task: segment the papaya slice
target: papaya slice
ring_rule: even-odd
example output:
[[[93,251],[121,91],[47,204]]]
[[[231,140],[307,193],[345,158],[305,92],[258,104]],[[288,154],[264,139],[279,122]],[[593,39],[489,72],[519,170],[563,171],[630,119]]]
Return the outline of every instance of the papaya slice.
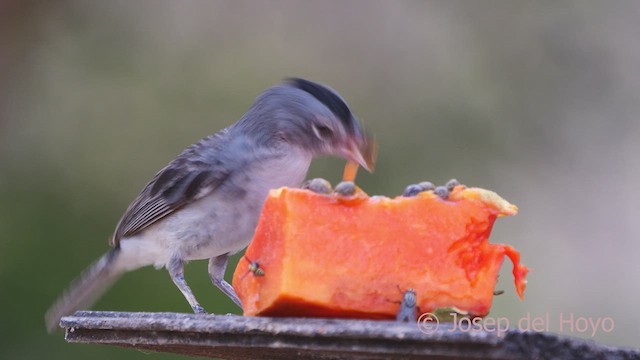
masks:
[[[490,310],[499,269],[506,254],[513,263],[513,275],[518,296],[522,299],[526,284],[527,267],[519,263],[519,254],[512,246],[488,243],[488,239],[497,216],[516,215],[518,209],[492,191],[456,186],[445,201],[429,190],[412,197],[370,197],[358,188],[355,195],[346,197],[335,194],[319,194],[308,190],[284,188],[271,191],[265,203],[253,240],[245,254],[264,270],[264,276],[252,276],[249,261],[240,261],[234,273],[232,284],[243,304],[243,314],[251,316],[289,316],[388,319],[395,318],[402,295],[400,289],[415,289],[418,309],[422,312],[430,312],[440,308],[454,308],[474,316],[485,316]]]

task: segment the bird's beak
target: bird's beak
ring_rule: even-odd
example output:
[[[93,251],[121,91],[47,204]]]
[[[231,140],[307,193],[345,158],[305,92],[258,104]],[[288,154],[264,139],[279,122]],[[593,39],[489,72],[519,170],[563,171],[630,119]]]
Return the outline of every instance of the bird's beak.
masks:
[[[366,135],[361,138],[351,139],[349,143],[346,156],[348,159],[357,163],[369,172],[373,172],[375,165],[375,161],[377,153],[377,147],[375,141],[370,136]]]

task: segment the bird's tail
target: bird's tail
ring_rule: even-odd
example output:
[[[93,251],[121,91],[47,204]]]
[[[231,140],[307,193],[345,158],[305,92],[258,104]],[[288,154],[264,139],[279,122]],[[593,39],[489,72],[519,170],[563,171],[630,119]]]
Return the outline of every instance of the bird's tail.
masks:
[[[125,270],[116,265],[120,252],[120,248],[114,248],[84,270],[78,278],[74,280],[70,286],[47,311],[45,315],[45,319],[47,330],[51,333],[57,329],[61,318],[71,314],[81,308],[89,307],[122,275]]]

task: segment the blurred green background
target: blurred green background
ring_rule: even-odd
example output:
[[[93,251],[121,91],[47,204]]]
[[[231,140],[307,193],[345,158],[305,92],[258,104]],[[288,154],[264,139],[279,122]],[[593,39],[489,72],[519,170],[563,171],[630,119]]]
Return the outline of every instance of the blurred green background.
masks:
[[[329,84],[340,92],[380,143],[380,155],[376,174],[359,173],[358,183],[370,194],[397,195],[409,183],[426,180],[441,184],[453,176],[466,184],[493,189],[521,208],[519,216],[498,220],[491,241],[514,244],[531,270],[525,301],[519,302],[512,287],[511,265],[506,261],[498,287],[507,291],[495,299],[491,316],[507,316],[513,325],[523,316],[550,316],[551,331],[559,331],[558,316],[611,317],[616,324],[612,332],[597,331],[593,339],[607,344],[638,346],[640,289],[640,242],[638,237],[640,164],[640,1],[600,1],[397,1],[28,1],[6,0],[0,3],[0,320],[0,359],[144,359],[149,355],[133,350],[64,343],[62,334],[47,335],[42,321],[45,310],[81,270],[108,249],[107,241],[122,212],[155,172],[191,143],[237,120],[261,91],[288,76],[300,76]],[[165,272],[147,268],[125,275],[94,308],[98,309],[137,311],[191,311]],[[185,275],[207,311],[238,312],[210,283],[204,262],[192,262]],[[315,162],[310,175],[339,181],[344,161],[325,159]],[[591,338],[591,332],[568,331],[565,325],[564,334]],[[178,356],[157,354],[153,358],[174,358]]]

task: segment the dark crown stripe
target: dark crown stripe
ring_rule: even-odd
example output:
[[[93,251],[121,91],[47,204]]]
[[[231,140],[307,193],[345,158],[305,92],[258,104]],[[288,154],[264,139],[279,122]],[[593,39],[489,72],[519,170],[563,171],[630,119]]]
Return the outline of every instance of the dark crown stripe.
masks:
[[[308,93],[314,97],[334,113],[343,123],[347,129],[352,130],[353,125],[352,120],[352,115],[350,110],[346,103],[333,91],[319,84],[300,78],[291,78],[287,80],[291,85]]]

